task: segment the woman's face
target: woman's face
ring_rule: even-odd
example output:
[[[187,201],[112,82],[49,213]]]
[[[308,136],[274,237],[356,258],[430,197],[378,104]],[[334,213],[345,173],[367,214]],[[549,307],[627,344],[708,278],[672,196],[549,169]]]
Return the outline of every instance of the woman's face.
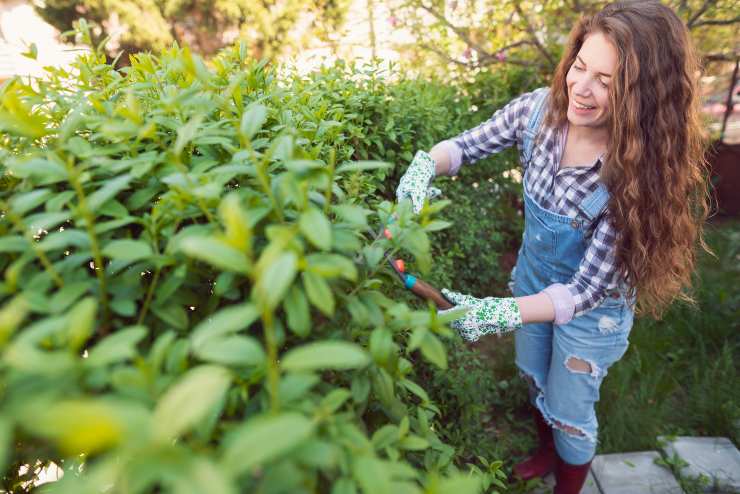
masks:
[[[611,77],[617,66],[617,51],[609,40],[600,32],[593,32],[585,37],[584,42],[574,62],[567,73],[566,80],[569,103],[567,113],[568,122],[572,125],[598,128],[603,127],[607,124],[609,113],[609,87],[611,83]]]

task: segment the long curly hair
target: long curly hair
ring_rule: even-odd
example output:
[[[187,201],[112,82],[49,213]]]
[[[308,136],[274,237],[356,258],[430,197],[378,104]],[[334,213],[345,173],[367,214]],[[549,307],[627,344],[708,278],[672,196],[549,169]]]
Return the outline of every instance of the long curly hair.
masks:
[[[601,32],[611,41],[618,54],[618,65],[611,79],[610,92],[609,142],[600,175],[610,192],[608,214],[617,232],[616,256],[617,266],[637,300],[637,311],[659,319],[674,299],[695,303],[690,291],[698,246],[709,251],[704,241],[702,230],[709,211],[709,189],[706,157],[706,135],[700,118],[698,81],[700,66],[686,27],[671,9],[656,1],[639,0],[611,3],[591,17],[583,17],[572,30],[552,83],[546,124],[559,129],[567,122],[568,94],[566,76],[588,33]]]

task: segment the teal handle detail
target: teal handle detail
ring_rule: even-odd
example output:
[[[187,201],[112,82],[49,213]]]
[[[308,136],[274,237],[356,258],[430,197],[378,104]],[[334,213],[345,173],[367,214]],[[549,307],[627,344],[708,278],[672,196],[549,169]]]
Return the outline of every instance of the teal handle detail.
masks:
[[[417,280],[413,275],[407,274],[405,278],[405,286],[407,289],[411,289],[413,287]]]

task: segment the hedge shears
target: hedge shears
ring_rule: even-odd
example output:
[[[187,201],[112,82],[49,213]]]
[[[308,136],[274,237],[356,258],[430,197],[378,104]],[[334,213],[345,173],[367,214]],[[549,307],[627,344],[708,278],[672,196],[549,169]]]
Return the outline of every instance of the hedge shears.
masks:
[[[423,300],[430,300],[441,310],[450,309],[456,306],[448,300],[440,291],[428,283],[411,274],[406,273],[404,260],[390,256],[390,249],[383,254],[387,261],[398,276],[406,288]],[[390,230],[387,226],[381,225],[382,233],[388,240],[392,240],[392,234]],[[393,217],[390,217],[389,223],[393,223]]]

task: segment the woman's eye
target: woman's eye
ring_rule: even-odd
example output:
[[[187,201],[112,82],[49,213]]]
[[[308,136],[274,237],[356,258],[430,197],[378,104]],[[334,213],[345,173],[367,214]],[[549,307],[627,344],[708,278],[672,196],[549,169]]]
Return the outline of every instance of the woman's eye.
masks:
[[[604,88],[608,88],[609,87],[607,83],[602,80],[599,80],[600,85]]]
[[[584,71],[585,69],[583,67],[575,66],[575,65],[573,66],[575,70],[580,71]]]

